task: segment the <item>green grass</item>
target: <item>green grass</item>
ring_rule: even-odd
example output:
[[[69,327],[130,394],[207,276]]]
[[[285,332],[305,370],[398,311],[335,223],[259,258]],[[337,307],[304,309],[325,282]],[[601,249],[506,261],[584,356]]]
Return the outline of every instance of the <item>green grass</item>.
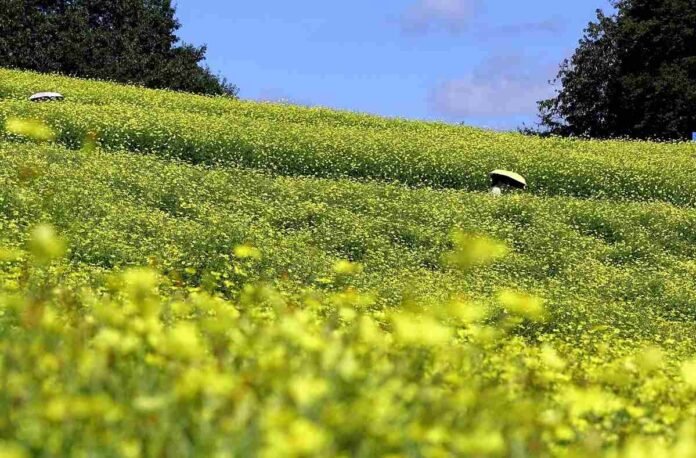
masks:
[[[0,133],[0,430],[7,450],[34,455],[94,454],[121,455],[412,456],[580,456],[617,453],[627,455],[670,447],[684,451],[696,438],[688,428],[696,380],[696,207],[696,161],[694,145],[540,139],[433,123],[411,122],[343,112],[209,98],[0,69],[0,125],[11,119],[38,119],[52,127],[56,140],[40,142],[12,127]],[[511,167],[529,179],[529,191],[495,198],[486,193],[488,171]],[[38,90],[58,90],[68,98],[64,103],[31,104],[24,99]],[[97,132],[96,148],[84,141],[89,132]],[[508,247],[499,258],[495,240]]]

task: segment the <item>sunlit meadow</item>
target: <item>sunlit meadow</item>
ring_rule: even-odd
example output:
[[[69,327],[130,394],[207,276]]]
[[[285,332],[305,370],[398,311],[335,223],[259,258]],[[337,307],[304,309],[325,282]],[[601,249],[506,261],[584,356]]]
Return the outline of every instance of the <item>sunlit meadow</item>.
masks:
[[[57,456],[324,456],[367,457],[528,456],[693,457],[696,451],[696,151],[695,145],[538,139],[457,126],[389,119],[323,109],[234,101],[4,70],[0,72],[0,457]],[[506,167],[527,176],[529,191],[489,197],[487,172]],[[65,102],[32,104],[25,99],[38,90],[58,90],[66,96]]]

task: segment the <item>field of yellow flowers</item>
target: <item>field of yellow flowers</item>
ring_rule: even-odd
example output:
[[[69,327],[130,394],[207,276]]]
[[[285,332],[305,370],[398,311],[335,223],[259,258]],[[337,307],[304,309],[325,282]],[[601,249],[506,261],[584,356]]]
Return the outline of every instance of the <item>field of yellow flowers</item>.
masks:
[[[695,145],[539,139],[434,123],[411,122],[322,109],[233,101],[0,69],[0,457],[58,456],[473,457],[696,457],[696,149]],[[530,191],[496,198],[487,195],[487,172],[498,167],[515,169],[530,179]],[[25,98],[40,90],[58,90],[66,96],[65,102],[32,104]]]

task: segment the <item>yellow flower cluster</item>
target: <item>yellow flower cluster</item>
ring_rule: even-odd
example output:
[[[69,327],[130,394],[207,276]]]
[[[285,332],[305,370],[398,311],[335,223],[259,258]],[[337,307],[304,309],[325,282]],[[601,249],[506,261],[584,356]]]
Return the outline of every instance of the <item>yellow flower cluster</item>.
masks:
[[[540,335],[543,345],[520,336],[527,323],[546,322],[540,298],[504,290],[497,297],[502,312],[529,321],[499,319],[495,307],[487,308],[466,300],[443,304],[410,304],[410,309],[384,315],[368,308],[372,300],[349,290],[317,297],[312,291],[293,298],[262,286],[247,286],[239,300],[226,300],[206,293],[164,294],[164,278],[151,269],[135,268],[112,276],[108,293],[94,290],[66,291],[61,283],[58,256],[46,261],[45,253],[58,253],[65,245],[47,225],[35,228],[27,244],[29,258],[38,261],[22,265],[23,292],[0,292],[1,325],[0,360],[0,406],[2,436],[12,439],[0,445],[2,456],[28,456],[38,450],[53,456],[78,452],[89,455],[350,456],[446,456],[455,455],[506,456],[510,454],[636,456],[669,446],[670,456],[690,456],[696,445],[696,436],[687,422],[676,428],[687,417],[694,390],[692,360],[676,366],[667,360],[669,350],[631,345],[609,334],[595,334],[590,343],[597,349],[589,353],[590,342],[570,342],[550,333]],[[499,248],[494,243],[490,253],[479,252],[479,263],[488,263]],[[624,372],[625,380],[603,376],[614,367]],[[679,432],[672,443],[671,431]]]
[[[663,145],[645,142],[605,142],[525,137],[519,134],[503,134],[445,124],[386,120],[370,116],[328,110],[254,103],[123,87],[113,84],[91,83],[59,77],[0,70],[0,92],[7,96],[0,106],[0,121],[8,120],[10,139],[25,134],[42,139],[51,138],[51,129],[61,133],[56,138],[68,147],[78,147],[89,134],[102,147],[111,150],[126,149],[194,163],[243,167],[296,176],[343,177],[400,182],[415,186],[485,191],[489,185],[488,173],[497,168],[514,170],[524,174],[530,184],[529,191],[537,194],[668,202],[692,208],[696,203],[696,169],[693,159],[696,147],[690,143]],[[64,103],[29,104],[24,95],[38,87],[60,87],[67,97]],[[41,119],[50,125],[17,126],[16,118]]]
[[[696,392],[696,223],[693,146],[533,139],[429,123],[417,123],[325,110],[231,101],[19,72],[0,70],[0,335],[0,456],[428,456],[693,456],[696,445],[692,403]],[[481,192],[493,163],[513,166],[534,179],[530,192],[493,199]],[[29,104],[23,94],[59,86],[68,98],[61,104]]]

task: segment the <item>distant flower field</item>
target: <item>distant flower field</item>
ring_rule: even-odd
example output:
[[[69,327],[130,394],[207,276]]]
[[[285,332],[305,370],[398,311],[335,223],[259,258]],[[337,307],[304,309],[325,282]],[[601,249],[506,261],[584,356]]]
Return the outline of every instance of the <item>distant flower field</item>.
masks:
[[[432,123],[409,122],[343,112],[200,97],[0,69],[0,456],[466,456],[696,456],[696,148],[691,144],[546,140]],[[489,197],[487,173],[497,167],[520,171],[530,182],[529,192]],[[39,90],[60,90],[65,102],[32,104],[25,99]]]

